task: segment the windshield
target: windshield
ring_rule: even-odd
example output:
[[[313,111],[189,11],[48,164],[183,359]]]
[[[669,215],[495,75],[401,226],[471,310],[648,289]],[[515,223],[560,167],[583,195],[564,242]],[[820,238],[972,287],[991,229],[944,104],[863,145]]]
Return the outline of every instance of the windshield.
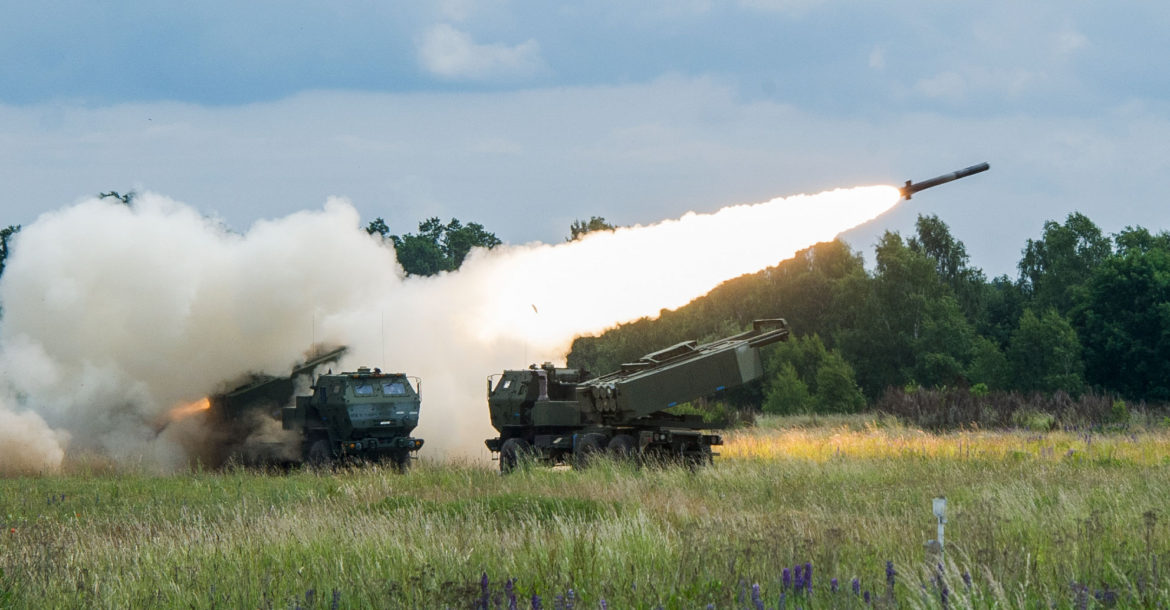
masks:
[[[389,396],[405,396],[410,395],[409,386],[405,380],[395,380],[393,381],[387,381],[382,383],[382,394]]]

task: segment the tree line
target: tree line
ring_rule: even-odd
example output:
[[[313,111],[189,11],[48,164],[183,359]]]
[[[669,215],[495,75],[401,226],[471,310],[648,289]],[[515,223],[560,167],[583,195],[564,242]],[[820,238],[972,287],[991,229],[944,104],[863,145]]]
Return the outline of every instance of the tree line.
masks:
[[[1078,396],[1099,392],[1132,401],[1170,403],[1170,235],[1132,226],[1108,237],[1086,216],[1074,212],[1062,222],[1047,221],[1040,236],[1023,245],[1016,279],[1004,275],[990,279],[971,263],[964,245],[937,216],[919,216],[912,236],[887,231],[874,246],[875,268],[867,271],[860,254],[839,240],[817,244],[773,267],[726,282],[686,306],[662,315],[621,325],[597,337],[577,338],[569,355],[569,365],[604,372],[676,341],[715,339],[747,328],[755,318],[787,317],[793,329],[793,339],[770,349],[765,364],[767,380],[760,394],[743,399],[775,412],[853,412],[879,401],[888,390],[956,389],[981,395],[991,392]]]

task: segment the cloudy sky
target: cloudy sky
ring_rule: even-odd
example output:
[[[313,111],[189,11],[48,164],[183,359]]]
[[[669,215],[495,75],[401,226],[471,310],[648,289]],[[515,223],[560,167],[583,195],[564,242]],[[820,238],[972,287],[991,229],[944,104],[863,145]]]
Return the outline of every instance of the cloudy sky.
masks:
[[[1170,208],[1165,201],[1170,165],[1170,5],[1158,2],[841,2],[832,0],[648,1],[551,2],[534,0],[174,2],[4,2],[0,36],[0,225],[31,223],[40,215],[105,190],[150,190],[185,202],[243,232],[255,221],[322,207],[329,195],[349,198],[365,220],[383,216],[395,232],[409,232],[428,215],[479,222],[508,242],[562,241],[572,220],[598,214],[620,224],[636,224],[794,193],[925,178],[987,160],[993,171],[922,195],[847,237],[867,253],[882,229],[910,231],[917,213],[937,213],[966,244],[976,263],[992,274],[1011,273],[1025,239],[1038,236],[1044,222],[1079,210],[1111,233],[1131,224],[1170,230]]]

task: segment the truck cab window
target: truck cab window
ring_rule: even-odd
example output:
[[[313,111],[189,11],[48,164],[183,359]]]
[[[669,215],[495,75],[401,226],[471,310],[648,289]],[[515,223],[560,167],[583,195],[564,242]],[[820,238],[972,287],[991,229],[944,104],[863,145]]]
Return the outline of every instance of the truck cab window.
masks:
[[[391,396],[404,396],[408,395],[405,382],[400,381],[396,381],[392,382],[387,382],[382,384],[382,391],[384,395]]]

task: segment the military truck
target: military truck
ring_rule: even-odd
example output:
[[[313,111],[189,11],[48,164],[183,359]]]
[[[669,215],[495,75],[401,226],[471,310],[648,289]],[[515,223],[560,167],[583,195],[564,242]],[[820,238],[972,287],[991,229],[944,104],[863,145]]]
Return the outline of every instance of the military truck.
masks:
[[[327,464],[339,458],[352,457],[389,460],[398,467],[405,469],[410,465],[412,454],[422,448],[424,440],[409,436],[418,423],[421,400],[421,381],[400,373],[385,373],[377,368],[359,367],[357,371],[320,375],[313,384],[311,396],[296,396],[295,405],[282,409],[282,425],[285,430],[298,431],[303,439],[304,460],[312,464]]]
[[[348,349],[344,347],[329,349],[318,347],[311,350],[304,363],[296,365],[288,376],[252,374],[235,381],[233,389],[210,397],[210,410],[218,436],[210,441],[217,445],[204,459],[215,466],[234,458],[248,464],[296,463],[305,462],[322,465],[347,457],[386,459],[401,468],[407,467],[414,452],[421,448],[423,441],[409,436],[418,423],[421,383],[417,378],[360,366],[357,371],[320,375],[314,381],[312,373],[340,360]],[[307,387],[311,394],[293,397],[299,390]]]
[[[487,379],[488,404],[492,425],[501,435],[484,441],[491,452],[498,453],[501,472],[511,472],[522,459],[551,464],[586,465],[592,457],[606,453],[624,458],[681,460],[694,466],[712,462],[713,446],[723,445],[721,436],[704,432],[708,426],[699,415],[668,413],[671,407],[751,382],[763,376],[759,348],[789,338],[788,324],[782,319],[755,320],[752,330],[705,344],[688,341],[648,354],[612,373],[594,377],[584,370],[561,368],[548,364],[494,374]]]

